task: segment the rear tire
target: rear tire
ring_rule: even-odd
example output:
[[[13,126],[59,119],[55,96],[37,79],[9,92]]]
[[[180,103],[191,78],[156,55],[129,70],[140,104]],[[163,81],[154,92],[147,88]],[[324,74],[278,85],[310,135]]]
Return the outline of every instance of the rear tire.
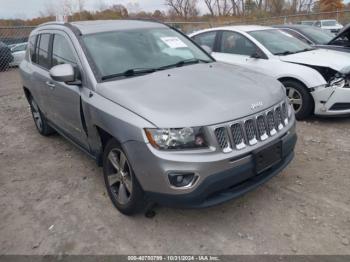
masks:
[[[143,191],[134,173],[130,163],[124,151],[120,145],[115,139],[110,139],[105,148],[103,156],[103,170],[105,183],[108,194],[113,204],[119,211],[125,215],[132,215],[141,212],[145,208],[146,204]]]
[[[304,85],[296,81],[292,80],[284,80],[286,81],[282,81],[282,83],[285,87],[286,89],[286,93],[292,106],[293,106],[297,120],[302,120],[307,118],[313,113],[314,105],[314,101],[311,95],[307,89]]]
[[[29,102],[33,119],[36,127],[39,133],[44,136],[48,136],[54,133],[55,133],[54,129],[49,125],[45,117],[42,113],[39,107],[32,96],[29,97]]]

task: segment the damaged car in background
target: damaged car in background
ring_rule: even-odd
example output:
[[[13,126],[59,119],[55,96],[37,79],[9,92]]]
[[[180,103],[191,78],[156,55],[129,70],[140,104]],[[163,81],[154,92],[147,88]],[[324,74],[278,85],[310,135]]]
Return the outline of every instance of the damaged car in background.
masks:
[[[302,41],[313,46],[318,48],[329,49],[346,52],[350,52],[350,24],[343,28],[343,29],[338,35],[334,36],[334,34],[328,32],[316,27],[311,26],[299,25],[283,25],[275,26],[273,27],[278,28],[292,35]]]
[[[297,119],[304,119],[312,114],[326,116],[337,116],[350,114],[350,90],[349,86],[350,64],[350,53],[324,49],[318,49],[309,45],[290,34],[280,29],[258,26],[232,26],[228,27],[213,28],[197,32],[190,35],[197,43],[210,52],[213,57],[219,61],[242,66],[270,75],[282,82],[286,89],[287,94],[295,110]]]

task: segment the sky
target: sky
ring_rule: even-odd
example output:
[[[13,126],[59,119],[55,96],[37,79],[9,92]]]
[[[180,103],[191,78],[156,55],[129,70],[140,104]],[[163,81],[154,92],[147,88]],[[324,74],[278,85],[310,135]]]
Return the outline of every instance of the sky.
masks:
[[[52,3],[64,0],[0,0],[0,19],[16,18],[27,19],[39,16],[40,12],[45,10],[45,7],[52,5]],[[105,2],[107,4],[118,3],[126,5],[131,2],[132,3],[138,3],[141,9],[145,11],[153,11],[157,9],[164,10],[166,9],[166,7],[163,0],[85,0],[86,4],[86,9],[91,10],[97,9],[100,5],[101,1]],[[199,0],[200,8],[202,11],[206,10],[204,4],[204,0]],[[350,0],[346,0],[343,2],[350,2]]]
[[[49,6],[56,1],[64,1],[62,0],[4,0],[0,0],[0,18],[21,18],[25,19],[34,17],[39,16],[40,11],[44,11],[46,6]],[[89,0],[85,0],[86,4],[85,3],[86,9],[91,10],[97,9],[100,5],[101,1],[105,2],[107,5],[113,3],[126,5],[131,2],[132,3],[138,2],[141,9],[147,11],[153,11],[157,9],[163,10],[167,8],[164,5],[164,0]]]

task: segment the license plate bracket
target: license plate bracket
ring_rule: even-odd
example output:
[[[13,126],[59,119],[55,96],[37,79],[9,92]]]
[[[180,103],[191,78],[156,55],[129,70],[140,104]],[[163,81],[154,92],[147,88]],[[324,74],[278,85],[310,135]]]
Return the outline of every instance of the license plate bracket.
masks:
[[[269,145],[262,149],[258,151],[254,152],[255,168],[256,174],[260,174],[272,167],[281,162],[282,158],[282,141],[278,141],[278,142],[271,145]]]

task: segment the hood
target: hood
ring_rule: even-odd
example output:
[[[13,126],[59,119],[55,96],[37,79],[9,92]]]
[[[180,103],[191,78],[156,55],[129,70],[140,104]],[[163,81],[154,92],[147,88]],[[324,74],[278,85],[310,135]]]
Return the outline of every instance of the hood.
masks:
[[[336,40],[340,38],[347,37],[349,40],[350,38],[350,24],[348,24],[328,43],[328,45],[332,45],[332,43],[336,41]]]
[[[286,96],[279,82],[265,75],[236,66],[216,62],[209,64],[200,64],[192,65],[161,71],[146,75],[98,84],[97,92],[106,98],[113,101],[146,119],[158,127],[165,128],[172,128],[191,127],[211,125],[238,119],[265,109],[281,101]],[[253,109],[253,104],[258,104],[263,106]]]
[[[317,66],[321,67],[330,68],[338,72],[347,67],[350,66],[350,53],[341,52],[333,50],[327,49],[316,49],[314,50],[285,56],[281,56],[280,59],[285,62],[295,63],[304,65]]]

